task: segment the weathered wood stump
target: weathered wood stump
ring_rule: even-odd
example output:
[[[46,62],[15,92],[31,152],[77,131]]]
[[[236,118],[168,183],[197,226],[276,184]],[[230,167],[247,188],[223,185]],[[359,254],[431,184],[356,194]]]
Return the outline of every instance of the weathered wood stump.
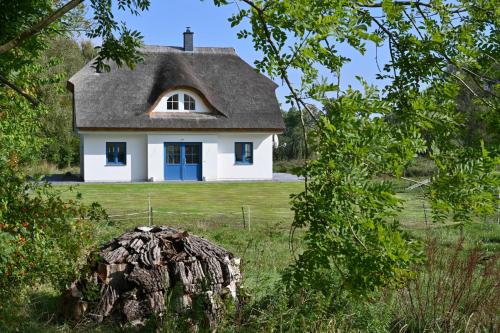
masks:
[[[206,324],[212,327],[216,325],[223,300],[230,298],[237,302],[237,292],[241,279],[239,266],[240,260],[222,248],[215,245],[202,238],[165,226],[139,227],[101,246],[100,251],[91,256],[90,273],[84,278],[74,283],[64,296],[67,307],[66,311],[74,320],[83,315],[98,321],[109,319],[139,324],[148,316],[155,315],[160,317],[165,315],[167,297],[170,310],[180,314],[192,312],[195,301],[198,308],[202,303],[202,310]]]

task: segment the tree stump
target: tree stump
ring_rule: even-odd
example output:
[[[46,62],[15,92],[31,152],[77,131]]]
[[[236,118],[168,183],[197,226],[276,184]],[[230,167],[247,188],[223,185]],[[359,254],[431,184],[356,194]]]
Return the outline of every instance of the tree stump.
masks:
[[[79,281],[75,282],[62,298],[67,309],[63,309],[71,318],[76,319],[86,316],[100,322],[106,318],[139,325],[147,317],[153,315],[161,317],[166,314],[166,298],[171,310],[179,314],[187,314],[194,311],[195,301],[198,312],[201,308],[204,321],[211,327],[215,327],[220,313],[222,301],[229,298],[237,302],[237,293],[241,278],[239,266],[240,260],[222,248],[215,245],[202,238],[166,226],[139,227],[101,246],[99,252],[92,255],[90,261],[90,273]],[[68,303],[78,307],[79,311],[74,311]]]

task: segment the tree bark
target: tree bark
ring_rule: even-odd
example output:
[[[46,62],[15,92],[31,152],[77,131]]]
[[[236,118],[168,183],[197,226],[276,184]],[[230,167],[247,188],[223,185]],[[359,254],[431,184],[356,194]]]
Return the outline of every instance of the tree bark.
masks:
[[[216,326],[222,307],[222,301],[229,298],[237,302],[237,293],[241,280],[239,265],[240,260],[222,248],[215,245],[202,238],[172,228],[162,227],[141,227],[126,233],[101,246],[100,250],[94,258],[99,258],[94,262],[90,263],[91,273],[86,277],[72,285],[71,294],[80,296],[72,298],[76,307],[83,302],[88,305],[84,314],[97,321],[109,319],[140,324],[147,316],[154,315],[161,317],[169,313],[165,301],[168,296],[172,311],[185,314],[201,311],[192,317],[202,318],[212,329]],[[98,290],[98,297],[93,299],[91,290]],[[202,310],[197,306],[202,303]],[[65,311],[70,314],[75,311]]]

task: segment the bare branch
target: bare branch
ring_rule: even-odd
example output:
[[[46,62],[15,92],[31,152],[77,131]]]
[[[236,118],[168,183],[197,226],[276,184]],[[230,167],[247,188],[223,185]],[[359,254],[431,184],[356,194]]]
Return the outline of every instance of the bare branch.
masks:
[[[426,7],[432,8],[432,5],[429,3],[425,3],[418,1],[394,1],[393,3],[394,5],[403,6],[414,6],[418,5]],[[362,3],[358,3],[359,7],[372,8],[382,8],[383,5],[381,1],[380,3],[366,3],[368,4]]]
[[[414,19],[407,13],[405,9],[403,9],[403,12],[405,15],[407,17],[422,40],[424,39],[424,38]]]
[[[6,53],[27,39],[37,34],[52,23],[57,20],[65,14],[83,2],[83,0],[72,0],[48,16],[46,17],[30,28],[4,44],[0,45],[0,54]]]
[[[34,106],[40,105],[38,100],[22,90],[22,89],[13,83],[11,82],[1,74],[0,75],[0,83],[1,83],[7,86],[15,91],[26,99]]]
[[[266,39],[272,50],[275,56],[279,57],[279,51],[271,36],[271,34],[267,26],[266,21],[264,17],[264,10],[257,6],[253,1],[249,0],[240,0],[247,4],[256,11],[258,18],[262,25],[265,33]],[[287,73],[284,67],[279,63],[279,69],[281,77],[285,82],[287,86],[292,94],[298,105],[301,104],[318,126],[320,124],[312,111],[309,107],[302,99],[298,94],[293,86],[290,81]]]
[[[353,228],[351,223],[349,221],[349,226],[350,230],[353,235],[355,239],[365,250],[365,251],[369,251],[368,250],[366,246],[359,238]]]

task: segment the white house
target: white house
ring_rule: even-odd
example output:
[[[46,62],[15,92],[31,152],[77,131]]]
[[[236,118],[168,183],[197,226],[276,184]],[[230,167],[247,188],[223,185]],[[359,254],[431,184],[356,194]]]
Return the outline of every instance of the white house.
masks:
[[[147,46],[142,50],[144,62],[137,65],[136,69],[120,68],[111,62],[111,72],[97,73],[91,65],[85,66],[68,81],[68,87],[73,92],[74,126],[81,139],[81,174],[86,182],[109,181],[228,180],[272,179],[273,138],[285,128],[275,94],[276,84],[243,61],[232,48],[193,48],[193,33],[188,30],[184,34],[184,47]]]

